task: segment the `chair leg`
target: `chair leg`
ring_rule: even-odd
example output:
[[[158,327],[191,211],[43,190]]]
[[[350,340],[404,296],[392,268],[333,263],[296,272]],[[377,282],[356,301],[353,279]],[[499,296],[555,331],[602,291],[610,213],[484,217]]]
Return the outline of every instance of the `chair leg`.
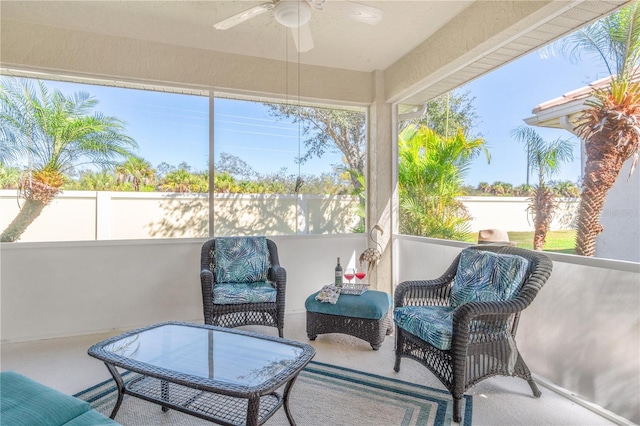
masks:
[[[402,349],[404,342],[402,332],[400,328],[396,327],[395,342],[395,358],[394,371],[399,373],[400,369],[400,365],[401,359]]]
[[[537,386],[537,385],[533,379],[534,378],[530,378],[527,380],[528,384],[529,384],[534,396],[537,398],[541,396],[541,392]]]
[[[532,377],[531,372],[524,360],[520,354],[518,354],[518,359],[517,363],[519,364],[519,370],[524,370],[524,374],[520,375],[519,376],[527,381],[531,389],[533,394],[536,398],[541,396],[541,392]]]
[[[453,400],[453,421],[457,423],[461,423],[462,420],[461,415],[461,404],[462,398],[456,398],[454,395]]]
[[[397,355],[396,354],[396,358],[394,366],[394,370],[395,372],[399,372],[400,370],[400,365],[401,357]]]

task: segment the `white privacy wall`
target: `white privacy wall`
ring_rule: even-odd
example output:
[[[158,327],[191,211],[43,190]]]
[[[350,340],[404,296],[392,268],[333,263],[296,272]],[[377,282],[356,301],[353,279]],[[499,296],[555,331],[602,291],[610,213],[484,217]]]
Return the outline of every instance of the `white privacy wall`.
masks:
[[[501,229],[512,232],[527,232],[535,230],[529,209],[529,202],[527,197],[506,197],[471,196],[459,198],[471,217],[470,229],[473,233],[485,229]],[[568,230],[573,229],[579,203],[578,199],[560,199],[551,224],[550,230]]]
[[[640,170],[636,169],[633,175],[629,176],[633,160],[629,159],[625,164],[616,182],[607,195],[600,222],[605,230],[596,238],[596,256],[601,257],[640,262]]]
[[[19,241],[25,242],[163,238],[196,238],[208,234],[208,194],[183,194],[155,192],[65,191],[53,200],[27,229]],[[236,194],[215,194],[216,233],[220,235],[233,235],[250,228],[257,234],[320,234],[349,232],[359,223],[357,212],[358,200],[350,196]],[[508,231],[534,231],[527,208],[529,203],[525,197],[460,197],[471,218],[470,229],[474,234],[483,229],[499,228]],[[4,229],[19,211],[18,193],[14,190],[0,190],[0,228]],[[551,227],[554,231],[572,229],[578,202],[574,200],[565,200],[559,203],[559,208]]]

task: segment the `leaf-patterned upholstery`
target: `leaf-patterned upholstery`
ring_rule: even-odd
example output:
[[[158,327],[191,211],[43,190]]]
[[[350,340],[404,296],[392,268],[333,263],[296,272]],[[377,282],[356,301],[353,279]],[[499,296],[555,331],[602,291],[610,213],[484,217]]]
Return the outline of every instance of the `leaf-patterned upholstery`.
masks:
[[[214,299],[214,304],[229,304],[252,303],[263,303],[268,302],[273,304],[276,300],[276,289],[267,282],[259,282],[255,283],[220,283],[213,287]]]
[[[265,282],[267,279],[267,274],[269,267],[269,254],[265,237],[218,237],[214,252],[214,257],[215,261],[214,268],[216,283],[248,283]]]
[[[218,237],[204,243],[201,252],[201,270],[200,274],[204,317],[205,324],[227,327],[235,327],[243,325],[261,325],[277,327],[279,336],[283,337],[286,286],[286,270],[280,266],[277,247],[274,242],[264,237]]]
[[[394,309],[394,320],[397,326],[421,338],[439,349],[446,350],[450,350],[453,324],[453,307],[447,306],[421,307],[423,306],[407,306]]]
[[[465,249],[461,253],[449,300],[451,306],[408,306],[396,308],[394,312],[394,320],[397,326],[422,339],[441,350],[449,350],[451,346],[451,339],[453,332],[453,313],[455,308],[465,303],[477,301],[503,301],[511,299],[517,292],[523,282],[529,263],[527,259],[517,255],[499,254],[471,249]],[[481,331],[486,334],[507,335],[510,323],[498,323],[494,324],[479,320],[475,320],[470,323],[470,327],[476,332]]]
[[[515,337],[521,312],[529,306],[550,275],[553,263],[542,253],[510,246],[488,245],[478,245],[463,250],[444,273],[437,279],[407,281],[400,283],[394,292],[394,319],[396,326],[396,358],[394,370],[399,372],[401,359],[405,357],[415,360],[429,369],[450,391],[454,399],[453,414],[454,421],[460,422],[461,401],[465,391],[477,382],[496,375],[515,376],[527,380],[535,396],[541,395],[515,343]]]
[[[509,300],[518,291],[524,280],[529,264],[528,260],[518,255],[501,254],[471,249],[464,249],[461,254],[456,274],[451,291],[450,300],[451,306],[456,307],[464,303],[475,301],[500,301]]]

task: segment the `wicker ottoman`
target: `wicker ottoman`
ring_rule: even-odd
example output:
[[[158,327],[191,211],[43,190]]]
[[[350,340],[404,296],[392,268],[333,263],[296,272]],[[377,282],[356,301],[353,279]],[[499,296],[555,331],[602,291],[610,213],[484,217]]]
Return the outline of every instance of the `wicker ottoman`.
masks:
[[[309,296],[305,301],[306,315],[306,327],[308,338],[314,341],[319,334],[336,333],[347,334],[369,342],[373,350],[378,350],[382,344],[386,335],[390,335],[394,331],[390,313],[393,305],[391,296],[385,292],[370,290],[358,296],[341,294],[336,304],[326,303],[315,300],[317,292]]]

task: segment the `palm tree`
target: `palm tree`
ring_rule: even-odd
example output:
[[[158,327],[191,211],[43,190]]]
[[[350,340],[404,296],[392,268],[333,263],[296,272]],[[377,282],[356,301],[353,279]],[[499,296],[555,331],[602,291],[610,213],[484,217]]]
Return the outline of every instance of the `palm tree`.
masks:
[[[479,184],[478,182],[477,189],[478,191],[484,193],[490,193],[491,189],[491,185],[486,182],[480,182]]]
[[[594,101],[584,103],[589,107],[582,115],[576,130],[585,143],[586,151],[586,163],[583,178],[581,203],[579,208],[576,241],[576,254],[592,257],[595,253],[595,242],[597,235],[604,230],[599,222],[607,193],[614,184],[624,163],[630,158],[634,158],[630,173],[634,171],[638,158],[640,134],[640,86],[636,80],[640,55],[640,13],[637,2],[631,5],[608,17],[594,23],[560,41],[559,45],[563,52],[574,58],[579,59],[582,53],[590,54],[602,60],[612,76],[611,83],[608,88],[594,92]]]
[[[19,144],[17,138],[15,138],[12,132],[12,129],[8,127],[0,127],[0,141],[2,141],[2,144],[0,144],[0,163],[5,165],[12,161],[17,159],[26,152],[25,148]]]
[[[547,142],[531,127],[521,126],[512,130],[511,135],[524,144],[528,157],[528,164],[532,170],[538,172],[538,184],[533,187],[533,193],[529,199],[529,208],[534,218],[534,235],[533,246],[534,250],[543,250],[548,230],[556,207],[554,189],[547,186],[546,181],[559,171],[561,163],[573,159],[572,145],[570,141],[559,138],[551,142]]]
[[[208,178],[202,177],[192,173],[184,168],[181,168],[168,172],[161,182],[160,187],[161,191],[170,192],[188,193],[197,192],[208,192]]]
[[[463,186],[463,177],[473,159],[485,149],[485,142],[481,139],[467,139],[460,130],[454,137],[443,138],[424,125],[413,125],[404,129],[399,136],[399,153],[398,176],[400,208],[400,228],[402,233],[440,238],[462,240],[468,236],[468,222],[470,218],[467,211],[457,197],[464,195]]]
[[[533,193],[533,189],[534,189],[531,185],[527,184],[523,184],[513,188],[513,192],[514,196],[520,197],[531,196]]]
[[[150,185],[155,180],[155,172],[149,162],[140,157],[134,156],[130,156],[124,163],[116,167],[116,172],[118,180],[118,183],[129,182],[133,185],[134,191],[139,192],[140,190],[140,185]]]
[[[90,171],[80,172],[79,180],[65,183],[62,188],[64,190],[79,190],[102,191],[116,191],[121,190],[114,174],[107,171],[96,172]]]
[[[580,190],[579,186],[574,183],[570,181],[561,181],[554,184],[554,190],[556,194],[562,197],[571,198],[576,198],[580,197]]]
[[[0,126],[3,130],[0,134],[0,146],[12,147],[11,153],[12,158],[28,157],[28,169],[25,177],[21,182],[21,195],[24,199],[21,209],[16,217],[0,235],[0,242],[15,242],[49,203],[55,198],[64,182],[64,175],[72,172],[75,167],[85,164],[112,166],[118,161],[133,154],[130,150],[137,147],[134,140],[123,133],[125,125],[117,118],[105,116],[97,112],[89,115],[98,102],[87,93],[81,91],[67,97],[57,90],[50,93],[41,81],[37,83],[37,92],[29,80],[2,79],[0,87]]]

